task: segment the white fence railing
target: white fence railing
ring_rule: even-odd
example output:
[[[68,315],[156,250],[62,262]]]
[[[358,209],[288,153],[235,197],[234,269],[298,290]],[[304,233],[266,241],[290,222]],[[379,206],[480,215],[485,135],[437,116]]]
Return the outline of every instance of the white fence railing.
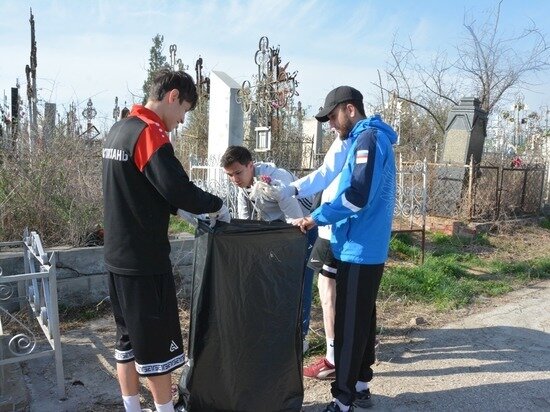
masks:
[[[22,241],[6,242],[0,242],[0,249],[22,248],[24,267],[24,273],[7,275],[0,270],[0,336],[8,345],[0,344],[0,368],[4,365],[22,362],[42,357],[53,355],[55,362],[58,397],[63,400],[66,396],[59,324],[56,270],[56,256],[55,251],[49,255],[44,251],[39,235],[35,232],[25,231]],[[45,345],[38,344],[40,336],[40,344],[45,339]]]

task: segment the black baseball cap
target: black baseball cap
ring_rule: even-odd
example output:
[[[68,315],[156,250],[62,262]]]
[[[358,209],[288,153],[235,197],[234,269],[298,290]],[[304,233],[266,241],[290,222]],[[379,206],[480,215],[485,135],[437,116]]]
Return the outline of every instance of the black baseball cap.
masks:
[[[325,122],[329,121],[328,116],[337,105],[344,102],[349,101],[358,101],[362,102],[363,98],[362,94],[356,89],[352,87],[348,86],[339,86],[328,93],[326,97],[324,105],[319,112],[315,117],[319,122]]]

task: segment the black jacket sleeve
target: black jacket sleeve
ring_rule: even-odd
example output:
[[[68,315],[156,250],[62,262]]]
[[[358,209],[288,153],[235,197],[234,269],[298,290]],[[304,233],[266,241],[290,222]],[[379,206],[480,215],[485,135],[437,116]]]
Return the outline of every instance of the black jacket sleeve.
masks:
[[[222,199],[199,188],[192,182],[174,153],[173,148],[170,144],[165,144],[158,149],[151,157],[144,169],[143,172],[147,178],[151,183],[173,208],[182,209],[191,213],[196,214],[216,212],[221,208],[223,203]]]

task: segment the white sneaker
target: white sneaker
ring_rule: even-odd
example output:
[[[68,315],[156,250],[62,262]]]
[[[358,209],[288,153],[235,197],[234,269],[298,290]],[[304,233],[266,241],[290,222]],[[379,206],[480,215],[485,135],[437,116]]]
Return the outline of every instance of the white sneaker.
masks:
[[[304,338],[303,343],[303,354],[304,354],[308,351],[309,347],[309,343],[306,338],[305,340]]]

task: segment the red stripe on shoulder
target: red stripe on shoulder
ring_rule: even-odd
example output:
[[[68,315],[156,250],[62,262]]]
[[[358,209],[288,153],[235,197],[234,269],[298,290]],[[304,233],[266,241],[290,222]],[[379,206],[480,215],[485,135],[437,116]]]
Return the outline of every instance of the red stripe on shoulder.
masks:
[[[142,131],[134,148],[134,162],[141,172],[148,163],[156,151],[162,146],[170,142],[168,136],[162,128],[161,126],[155,123],[149,123],[147,127]]]

